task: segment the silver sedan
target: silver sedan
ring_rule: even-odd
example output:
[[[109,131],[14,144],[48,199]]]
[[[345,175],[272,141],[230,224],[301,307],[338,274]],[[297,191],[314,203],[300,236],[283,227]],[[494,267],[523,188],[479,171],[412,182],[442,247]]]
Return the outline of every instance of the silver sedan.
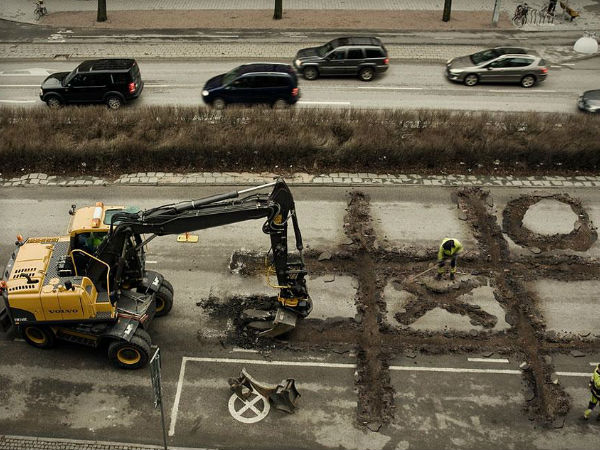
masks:
[[[481,82],[508,82],[519,83],[522,87],[529,88],[544,80],[548,72],[545,60],[535,53],[519,48],[495,48],[476,53],[472,55],[454,58],[447,62],[445,73],[449,80],[463,83],[467,86],[474,86]]]

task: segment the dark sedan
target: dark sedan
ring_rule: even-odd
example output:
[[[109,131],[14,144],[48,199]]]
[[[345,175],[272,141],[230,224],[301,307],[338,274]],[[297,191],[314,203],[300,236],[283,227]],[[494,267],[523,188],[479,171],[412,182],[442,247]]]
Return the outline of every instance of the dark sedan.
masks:
[[[544,80],[547,76],[548,71],[545,60],[533,52],[520,48],[513,48],[499,47],[482,51],[472,55],[455,58],[447,61],[445,74],[449,80],[463,83],[467,86],[474,86],[481,82],[508,82],[519,83],[522,87],[529,88]]]
[[[600,113],[600,90],[590,90],[585,92],[578,98],[578,105],[579,109],[585,111],[595,113]]]

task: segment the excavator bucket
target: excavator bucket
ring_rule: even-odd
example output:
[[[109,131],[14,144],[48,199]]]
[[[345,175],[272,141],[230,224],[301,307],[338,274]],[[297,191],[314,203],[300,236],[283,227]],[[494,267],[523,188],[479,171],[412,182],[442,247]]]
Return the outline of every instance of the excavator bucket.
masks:
[[[270,337],[274,337],[285,333],[295,328],[297,321],[297,315],[290,311],[282,307],[278,307],[271,328],[260,333],[260,336]]]
[[[243,368],[240,374],[239,378],[231,378],[228,380],[231,390],[238,395],[239,398],[245,400],[250,396],[253,391],[258,393],[269,400],[273,407],[291,414],[295,411],[297,401],[300,397],[300,394],[296,388],[294,379],[284,379],[281,383],[276,385],[263,383],[256,380]]]
[[[243,311],[242,316],[243,319],[248,321],[247,326],[260,331],[259,336],[268,337],[274,337],[286,333],[295,328],[298,318],[296,314],[278,305],[273,318],[273,312],[253,309],[248,309]]]

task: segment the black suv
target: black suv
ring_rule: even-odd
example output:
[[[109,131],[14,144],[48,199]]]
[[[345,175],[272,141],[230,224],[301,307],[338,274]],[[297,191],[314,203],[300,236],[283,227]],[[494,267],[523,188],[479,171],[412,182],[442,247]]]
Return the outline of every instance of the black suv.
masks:
[[[136,98],[141,94],[144,84],[141,78],[139,67],[134,59],[101,59],[84,61],[71,72],[58,72],[47,77],[41,85],[40,98],[51,107],[57,107],[65,104],[80,103],[106,103],[110,109],[118,109],[123,103]]]
[[[296,73],[290,65],[274,63],[253,63],[239,66],[225,74],[219,75],[210,79],[206,83],[202,92],[203,101],[217,109],[222,109],[228,104],[268,104],[280,108],[296,103],[300,95]]]
[[[308,48],[298,51],[293,63],[296,70],[301,73],[308,80],[313,80],[322,75],[350,75],[357,76],[364,81],[371,81],[377,73],[383,73],[388,69],[389,61],[387,51],[380,40],[374,37],[344,37],[335,39],[319,47]]]

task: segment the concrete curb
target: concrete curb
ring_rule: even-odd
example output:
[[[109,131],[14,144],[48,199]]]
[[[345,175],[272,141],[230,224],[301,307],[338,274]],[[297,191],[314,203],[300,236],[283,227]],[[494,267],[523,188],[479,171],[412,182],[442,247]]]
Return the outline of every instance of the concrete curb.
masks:
[[[432,186],[457,187],[466,186],[499,187],[555,188],[587,188],[600,187],[600,176],[533,176],[523,177],[501,176],[451,175],[381,174],[367,173],[350,173],[340,172],[325,174],[294,173],[284,177],[290,185],[307,186],[320,186],[367,187],[382,186]],[[32,187],[47,186],[70,187],[109,186],[197,186],[208,185],[217,186],[256,185],[270,182],[279,174],[271,173],[203,172],[180,174],[169,172],[142,172],[122,175],[112,180],[93,176],[71,177],[59,177],[37,172],[9,179],[0,179],[0,187]]]
[[[160,450],[164,448],[162,445],[149,445],[117,442],[54,438],[44,437],[33,437],[13,435],[0,435],[0,450]],[[194,447],[177,447],[169,446],[169,450],[210,450],[206,448]]]

